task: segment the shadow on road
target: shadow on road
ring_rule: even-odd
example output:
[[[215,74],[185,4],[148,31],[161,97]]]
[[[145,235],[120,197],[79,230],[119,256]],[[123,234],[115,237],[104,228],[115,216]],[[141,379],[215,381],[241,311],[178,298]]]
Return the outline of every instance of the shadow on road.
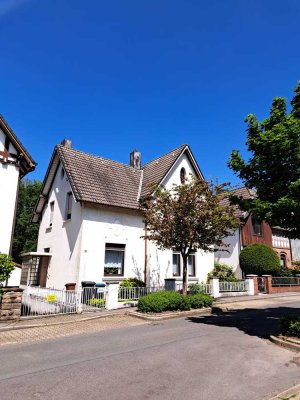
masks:
[[[280,318],[286,316],[300,315],[300,310],[296,308],[286,307],[277,307],[275,308],[253,309],[233,310],[225,312],[219,312],[215,313],[210,316],[188,317],[187,320],[194,323],[204,324],[225,327],[234,327],[252,336],[257,336],[261,338],[267,338],[271,335],[277,334],[279,332]]]

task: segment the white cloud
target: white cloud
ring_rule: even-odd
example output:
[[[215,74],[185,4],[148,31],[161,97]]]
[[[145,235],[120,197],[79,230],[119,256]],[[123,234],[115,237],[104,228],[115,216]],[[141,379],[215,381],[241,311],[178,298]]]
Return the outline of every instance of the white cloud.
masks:
[[[0,0],[0,17],[3,16],[20,7],[24,4],[31,0]]]

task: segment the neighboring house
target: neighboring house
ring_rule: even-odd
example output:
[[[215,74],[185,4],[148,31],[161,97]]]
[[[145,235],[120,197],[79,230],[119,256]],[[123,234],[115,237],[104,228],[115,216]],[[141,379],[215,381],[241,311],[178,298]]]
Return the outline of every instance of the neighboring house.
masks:
[[[239,265],[239,257],[241,249],[252,243],[261,243],[273,248],[277,253],[281,261],[282,268],[290,268],[294,259],[291,247],[291,243],[290,239],[284,236],[284,230],[279,227],[271,227],[264,221],[259,221],[255,219],[248,213],[237,209],[236,214],[240,221],[240,225],[233,235],[225,239],[225,241],[229,246],[226,252],[222,251],[217,251],[215,254],[215,261],[232,266],[237,277],[242,277],[242,272]],[[255,191],[254,191],[244,187],[234,191],[234,194],[245,199],[250,199],[255,197]],[[292,241],[294,244],[294,251],[299,252],[299,241]]]
[[[141,155],[138,151],[131,152],[129,165],[88,154],[72,149],[70,141],[64,140],[62,144],[55,147],[43,184],[40,197],[34,212],[33,221],[40,224],[37,253],[32,255],[35,264],[28,263],[21,280],[25,284],[38,285],[63,289],[66,283],[76,283],[76,287],[80,286],[82,281],[109,282],[121,281],[127,277],[136,277],[147,282],[148,285],[162,285],[165,278],[175,278],[182,281],[182,260],[179,253],[169,250],[161,251],[151,242],[141,237],[146,234],[145,227],[139,205],[139,199],[150,191],[149,184],[160,184],[170,190],[174,184],[180,184],[185,178],[190,179],[191,175],[204,179],[189,147],[184,145],[142,166]],[[213,269],[214,254],[198,251],[189,257],[188,268],[190,281],[206,281],[207,273]]]
[[[35,169],[36,164],[7,123],[0,114],[0,186],[1,190],[0,201],[0,253],[11,254],[13,232],[14,228],[15,214],[17,199],[19,179],[23,178],[26,174]]]

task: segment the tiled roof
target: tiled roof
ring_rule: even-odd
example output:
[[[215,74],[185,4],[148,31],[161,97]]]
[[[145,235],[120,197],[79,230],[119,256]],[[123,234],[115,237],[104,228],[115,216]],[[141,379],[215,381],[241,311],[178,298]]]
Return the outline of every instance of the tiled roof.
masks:
[[[138,195],[142,172],[141,170],[137,170],[127,165],[103,158],[81,152],[61,145],[56,145],[57,151],[62,161],[67,174],[76,199],[80,201],[130,208],[138,208]]]
[[[149,185],[154,184],[159,184],[170,169],[179,156],[187,145],[183,145],[173,150],[166,154],[146,164],[141,168],[144,172],[142,190],[141,194],[142,196],[146,195],[149,191]]]
[[[231,195],[232,195],[243,198],[244,199],[250,199],[255,197],[255,190],[246,188],[247,187],[240,187],[242,188],[238,188],[231,191]],[[240,218],[241,219],[245,217],[245,212],[241,210],[237,205],[235,213],[236,217]],[[228,197],[221,202],[225,205],[229,205],[230,203],[230,201]]]
[[[187,145],[183,145],[176,149],[146,164],[139,170],[125,164],[92,155],[61,145],[57,145],[56,150],[62,162],[70,182],[73,191],[77,201],[122,207],[134,209],[138,209],[139,205],[139,197],[148,193],[150,184],[159,184]]]

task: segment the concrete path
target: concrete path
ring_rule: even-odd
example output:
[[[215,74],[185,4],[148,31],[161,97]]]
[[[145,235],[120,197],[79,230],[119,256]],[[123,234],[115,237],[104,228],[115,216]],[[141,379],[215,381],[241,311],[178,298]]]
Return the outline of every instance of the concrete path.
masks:
[[[145,324],[45,341],[32,344],[8,346],[1,347],[0,380],[0,389],[1,397],[17,400],[41,399],[46,400],[102,399],[117,400],[168,399],[205,400],[209,399],[226,400],[258,400],[267,399],[299,383],[300,379],[300,355],[281,348],[264,339],[269,332],[274,333],[277,329],[280,316],[299,312],[300,302],[291,302],[222,313],[211,316],[183,318],[156,323]]]

